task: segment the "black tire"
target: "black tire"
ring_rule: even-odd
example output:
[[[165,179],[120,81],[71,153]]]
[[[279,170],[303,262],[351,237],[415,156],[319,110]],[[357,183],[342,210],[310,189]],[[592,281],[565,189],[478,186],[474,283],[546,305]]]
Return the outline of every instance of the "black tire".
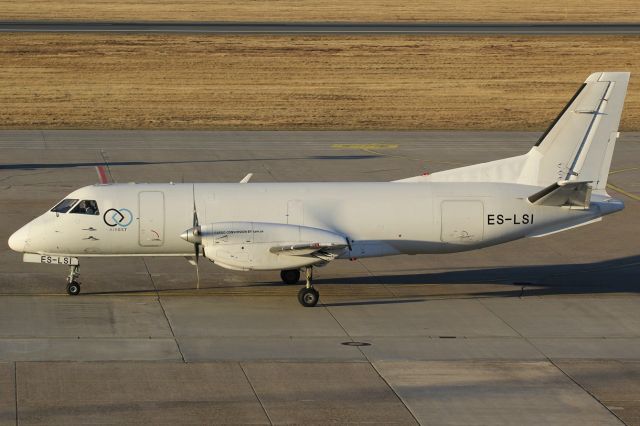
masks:
[[[80,284],[74,281],[70,283],[68,283],[67,288],[67,293],[72,296],[78,295],[80,292],[81,291]]]
[[[316,289],[303,287],[298,293],[298,300],[302,306],[307,307],[312,307],[316,306],[319,300],[319,293]]]
[[[280,274],[282,280],[285,284],[292,285],[298,283],[300,279],[300,270],[298,269],[294,269],[290,270],[282,270]]]

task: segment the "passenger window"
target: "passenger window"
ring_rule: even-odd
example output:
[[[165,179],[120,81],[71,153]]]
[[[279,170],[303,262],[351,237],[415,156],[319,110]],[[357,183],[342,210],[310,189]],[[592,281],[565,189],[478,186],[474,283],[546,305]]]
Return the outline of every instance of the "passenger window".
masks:
[[[51,212],[60,213],[65,213],[79,200],[77,199],[65,199],[59,203],[53,208],[52,207]]]
[[[77,206],[73,208],[70,213],[80,214],[93,215],[99,215],[99,212],[97,204],[95,200],[82,200]]]

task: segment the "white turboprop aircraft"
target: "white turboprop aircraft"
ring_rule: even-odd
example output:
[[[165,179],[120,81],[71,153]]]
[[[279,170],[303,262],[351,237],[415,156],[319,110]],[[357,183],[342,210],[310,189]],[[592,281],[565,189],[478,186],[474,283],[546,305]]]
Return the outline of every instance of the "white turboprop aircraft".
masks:
[[[98,184],[76,190],[52,208],[17,231],[9,238],[9,247],[23,254],[24,261],[70,265],[67,292],[73,295],[80,293],[78,278],[79,257],[159,256],[204,256],[219,266],[235,270],[280,270],[282,280],[289,284],[299,282],[301,268],[306,271],[306,285],[298,292],[298,299],[303,306],[315,306],[320,296],[312,284],[312,268],[334,260],[409,254],[446,253],[477,249],[527,237],[539,237],[598,221],[603,216],[623,209],[624,203],[607,195],[606,184],[629,77],[627,72],[597,72],[589,77],[532,149],[524,155],[391,182],[349,183],[248,183],[250,174],[241,183],[151,184]]]

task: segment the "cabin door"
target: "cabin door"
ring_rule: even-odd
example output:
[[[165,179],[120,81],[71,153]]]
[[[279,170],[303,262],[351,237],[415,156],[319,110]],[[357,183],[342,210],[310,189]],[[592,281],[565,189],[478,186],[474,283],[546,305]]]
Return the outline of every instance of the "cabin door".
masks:
[[[163,245],[164,239],[165,218],[164,193],[159,191],[145,191],[139,193],[139,244],[142,246],[159,246]]]
[[[483,204],[481,201],[461,200],[447,200],[442,202],[441,207],[441,240],[444,242],[458,244],[471,244],[479,242],[483,240],[484,222],[483,218],[484,214]]]

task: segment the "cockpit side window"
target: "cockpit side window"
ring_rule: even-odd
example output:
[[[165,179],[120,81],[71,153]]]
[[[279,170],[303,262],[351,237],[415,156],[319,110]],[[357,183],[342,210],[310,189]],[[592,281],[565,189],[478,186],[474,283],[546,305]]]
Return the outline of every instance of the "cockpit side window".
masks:
[[[64,199],[53,208],[52,207],[51,212],[60,213],[65,213],[74,205],[78,202],[78,199]]]
[[[74,214],[99,215],[99,211],[97,203],[95,200],[82,200],[72,209],[70,213]]]

